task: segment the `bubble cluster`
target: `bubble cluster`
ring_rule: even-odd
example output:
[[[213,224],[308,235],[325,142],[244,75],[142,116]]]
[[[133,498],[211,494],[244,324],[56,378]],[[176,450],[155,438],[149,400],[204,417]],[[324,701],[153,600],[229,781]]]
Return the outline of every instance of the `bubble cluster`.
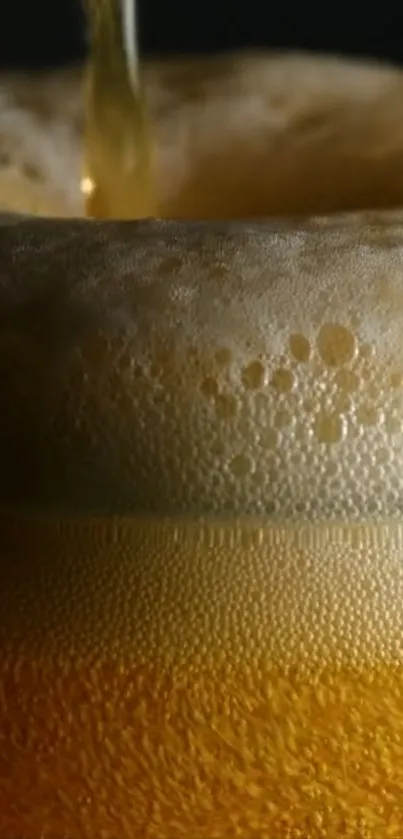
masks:
[[[117,403],[114,384],[111,379],[109,405],[115,438],[132,415],[130,453],[142,491],[135,500],[146,508],[181,511],[269,513],[273,519],[363,517],[400,512],[400,483],[392,462],[403,432],[399,399],[403,401],[403,375],[398,369],[387,374],[373,349],[367,343],[362,346],[357,333],[342,324],[328,322],[310,336],[299,333],[287,334],[277,353],[239,354],[235,346],[213,346],[202,351],[196,344],[169,352],[156,342],[153,350],[134,370],[119,346],[113,367],[121,389]],[[92,352],[81,356],[88,373]],[[108,400],[108,380],[103,382],[104,403]],[[115,351],[110,343],[109,355]]]
[[[361,230],[360,247],[347,222],[333,225],[308,224],[273,231],[262,224],[220,228],[147,221],[136,228],[138,247],[133,247],[133,232],[123,226],[108,239],[104,226],[94,229],[94,247],[87,253],[77,231],[74,245],[84,253],[81,279],[71,272],[63,281],[56,306],[54,291],[30,309],[29,329],[24,313],[14,343],[4,331],[0,383],[3,395],[4,461],[11,457],[12,443],[34,476],[32,495],[45,492],[47,501],[57,485],[60,504],[118,513],[125,512],[267,514],[274,520],[361,519],[383,516],[400,518],[403,508],[403,352],[401,337],[403,294],[398,241],[392,258],[370,226]],[[16,350],[23,337],[24,359]],[[18,258],[30,261],[29,250]],[[36,257],[40,250],[32,232]],[[53,324],[44,335],[43,322]],[[42,255],[47,267],[50,249]]]

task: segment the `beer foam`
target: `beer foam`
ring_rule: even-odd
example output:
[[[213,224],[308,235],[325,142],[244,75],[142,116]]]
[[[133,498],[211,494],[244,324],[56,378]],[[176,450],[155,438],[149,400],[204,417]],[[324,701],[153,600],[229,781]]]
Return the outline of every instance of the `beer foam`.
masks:
[[[5,463],[0,494],[9,498],[11,474],[23,456],[29,478],[24,486],[11,480],[16,498],[81,510],[124,514],[136,511],[164,514],[263,514],[277,521],[400,517],[403,503],[403,347],[401,343],[403,218],[399,212],[338,217],[290,224],[142,222],[138,223],[24,221],[2,230],[0,303],[2,311],[0,387],[4,398],[0,426],[0,454]]]

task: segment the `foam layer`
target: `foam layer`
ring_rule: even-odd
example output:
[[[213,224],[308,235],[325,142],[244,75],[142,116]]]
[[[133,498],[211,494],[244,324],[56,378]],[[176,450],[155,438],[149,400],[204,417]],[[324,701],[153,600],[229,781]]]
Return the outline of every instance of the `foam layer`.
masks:
[[[402,131],[403,121],[403,72],[397,67],[318,55],[240,54],[217,57],[177,59],[147,62],[141,69],[155,142],[158,203],[162,217],[244,217],[257,214],[321,213],[374,206],[400,206],[403,200]],[[82,72],[60,71],[43,75],[4,76],[0,81],[0,208],[56,216],[69,216],[83,213],[79,184],[82,173],[82,138],[84,118]],[[139,184],[127,195],[127,176],[118,165],[114,175],[123,177],[124,190],[118,188],[108,212],[114,215],[137,212]],[[92,143],[88,173],[111,192],[111,172],[118,161],[109,147],[99,167]],[[135,131],[128,108],[125,137],[133,154]],[[114,144],[123,150],[109,106],[109,127],[114,133]]]
[[[266,224],[96,223],[77,221],[24,220],[0,229],[0,386],[3,406],[0,421],[0,496],[3,500],[92,512],[261,513],[278,520],[400,517],[402,506],[403,442],[403,351],[400,334],[403,303],[403,221],[399,213],[338,218],[285,225]]]

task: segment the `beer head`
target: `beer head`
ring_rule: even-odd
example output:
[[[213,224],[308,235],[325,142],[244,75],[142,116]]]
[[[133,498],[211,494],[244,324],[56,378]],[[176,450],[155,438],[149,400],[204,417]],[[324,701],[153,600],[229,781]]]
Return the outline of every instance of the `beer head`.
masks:
[[[403,359],[400,337],[402,295],[399,257],[402,231],[400,214],[340,217],[292,224],[107,223],[26,221],[2,229],[4,281],[0,291],[3,318],[1,387],[3,394],[1,453],[3,466],[2,497],[39,505],[55,503],[73,511],[126,514],[132,512],[262,514],[284,520],[346,518],[400,517]],[[27,480],[22,484],[12,466],[23,445]]]

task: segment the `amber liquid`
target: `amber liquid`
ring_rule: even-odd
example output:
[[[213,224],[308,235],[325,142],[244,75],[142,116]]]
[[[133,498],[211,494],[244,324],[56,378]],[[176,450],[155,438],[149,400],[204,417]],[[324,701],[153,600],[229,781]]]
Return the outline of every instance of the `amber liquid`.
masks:
[[[142,218],[158,215],[153,180],[153,144],[141,82],[134,84],[129,75],[122,42],[122,20],[119,12],[120,4],[117,0],[87,0],[92,34],[92,56],[87,75],[87,109],[84,169],[82,185],[87,215],[102,218]]]
[[[0,623],[2,630],[0,725],[2,736],[0,771],[0,804],[2,835],[103,837],[177,839],[238,836],[283,839],[334,837],[376,839],[402,836],[403,660],[403,532],[400,525],[271,526],[258,520],[131,518],[125,520],[9,517],[0,519]]]

